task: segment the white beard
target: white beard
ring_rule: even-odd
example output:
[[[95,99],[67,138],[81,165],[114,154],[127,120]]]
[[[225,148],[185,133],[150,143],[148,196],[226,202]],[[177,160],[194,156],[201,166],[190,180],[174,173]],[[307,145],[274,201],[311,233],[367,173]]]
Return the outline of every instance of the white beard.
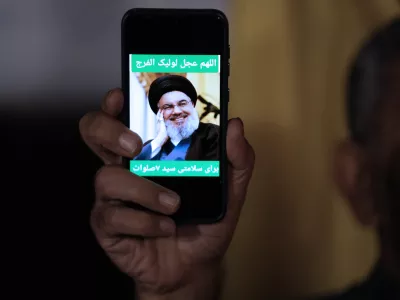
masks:
[[[167,133],[171,140],[182,140],[188,138],[192,135],[194,131],[198,129],[199,125],[199,117],[196,111],[193,112],[193,113],[188,116],[187,117],[185,123],[181,125],[175,125],[175,123],[174,122],[170,120],[166,120],[165,122]]]

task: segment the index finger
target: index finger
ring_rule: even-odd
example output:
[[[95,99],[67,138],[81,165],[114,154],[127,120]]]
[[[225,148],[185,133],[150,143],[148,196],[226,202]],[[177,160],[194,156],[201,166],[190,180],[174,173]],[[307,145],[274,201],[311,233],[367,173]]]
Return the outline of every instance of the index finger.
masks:
[[[103,201],[116,200],[120,200],[128,203],[137,204],[152,211],[169,215],[175,212],[178,208],[180,203],[180,199],[178,195],[172,191],[165,188],[151,181],[133,174],[128,170],[123,168],[112,166],[104,167],[97,173],[95,183],[96,193],[99,198],[98,199]]]
[[[157,113],[157,117],[156,115],[157,121],[159,121],[161,120],[161,115],[162,111],[160,108]]]
[[[164,117],[163,112],[164,114],[163,110],[160,110],[160,116],[159,117],[161,122],[164,122]]]
[[[118,157],[122,156],[131,158],[140,153],[142,146],[142,140],[138,135],[127,128],[123,123],[103,112],[99,111],[100,112],[91,112],[82,117],[79,123],[80,134],[87,145],[106,163],[114,163],[119,160]]]

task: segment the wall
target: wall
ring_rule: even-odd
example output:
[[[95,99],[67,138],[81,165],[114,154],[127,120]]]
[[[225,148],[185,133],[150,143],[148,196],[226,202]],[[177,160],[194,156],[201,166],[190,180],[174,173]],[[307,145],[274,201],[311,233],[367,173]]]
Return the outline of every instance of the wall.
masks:
[[[21,0],[5,0],[0,2],[0,102],[3,113],[5,105],[27,111],[33,116],[44,117],[49,110],[57,119],[57,111],[64,115],[71,109],[81,114],[97,106],[104,93],[120,83],[120,19],[126,10],[134,6],[159,7],[211,7],[223,9],[231,18],[232,46],[231,115],[243,117],[247,135],[257,151],[257,166],[237,232],[226,259],[226,282],[223,299],[263,299],[274,292],[290,294],[311,293],[341,288],[367,273],[376,255],[373,232],[357,227],[342,198],[338,196],[330,179],[331,154],[336,140],[345,134],[343,115],[343,82],[348,58],[356,49],[362,37],[377,24],[399,11],[395,0],[254,0],[237,0],[232,11],[228,8],[228,0],[186,1],[116,1],[98,0],[76,1],[46,0],[27,1]]]
[[[0,37],[1,41],[0,54],[0,105],[20,110],[37,110],[39,107],[63,111],[71,109],[77,111],[94,108],[109,89],[120,85],[120,27],[122,16],[128,9],[136,7],[169,8],[214,8],[222,10],[229,16],[228,0],[154,0],[150,1],[140,0],[121,0],[117,1],[99,0],[72,1],[62,0],[1,0],[0,5]]]
[[[398,3],[393,0],[360,1],[354,0],[304,0],[300,1],[280,0],[236,0],[232,22],[234,40],[232,44],[231,115],[243,117],[246,132],[257,153],[255,174],[239,226],[227,257],[227,271],[224,299],[265,299],[276,292],[282,296],[316,293],[339,289],[360,278],[368,272],[376,256],[375,238],[373,232],[361,228],[356,224],[344,202],[337,194],[330,177],[331,154],[337,140],[345,135],[343,87],[348,60],[356,50],[362,38],[376,25],[398,12]]]

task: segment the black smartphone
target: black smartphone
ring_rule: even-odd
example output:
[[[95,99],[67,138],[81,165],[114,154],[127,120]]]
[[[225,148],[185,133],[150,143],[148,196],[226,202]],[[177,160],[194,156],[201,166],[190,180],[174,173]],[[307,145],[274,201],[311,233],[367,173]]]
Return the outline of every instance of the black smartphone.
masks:
[[[226,138],[228,114],[229,91],[228,86],[230,49],[229,42],[228,20],[221,11],[210,9],[131,9],[122,18],[122,86],[125,98],[124,108],[121,116],[124,123],[141,137],[143,144],[142,152],[131,160],[125,159],[124,164],[131,172],[155,182],[178,193],[181,198],[180,208],[173,217],[177,223],[214,223],[220,221],[225,215],[227,204],[227,171]]]

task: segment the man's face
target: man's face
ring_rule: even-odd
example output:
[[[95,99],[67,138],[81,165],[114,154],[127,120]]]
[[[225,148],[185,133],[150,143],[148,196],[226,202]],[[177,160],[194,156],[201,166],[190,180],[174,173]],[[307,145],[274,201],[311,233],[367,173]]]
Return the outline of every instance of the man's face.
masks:
[[[337,170],[336,179],[344,195],[349,200],[355,214],[361,222],[367,225],[373,225],[379,229],[381,238],[397,254],[400,262],[400,88],[400,84],[394,84],[400,80],[400,64],[398,68],[389,70],[381,79],[383,84],[379,101],[380,105],[375,110],[370,125],[370,129],[368,133],[368,140],[365,145],[358,145],[352,142],[346,142],[347,146],[338,151],[336,165]]]
[[[163,95],[159,101],[159,107],[163,112],[164,120],[167,121],[167,120],[171,121],[171,124],[177,126],[177,127],[182,126],[186,123],[188,117],[193,113],[194,107],[192,103],[190,98],[185,94],[179,91],[173,91],[167,93]]]
[[[173,139],[184,139],[190,137],[193,133],[198,127],[199,123],[199,118],[194,106],[190,98],[186,94],[179,91],[173,91],[167,93],[163,95],[159,101],[158,105],[160,110],[162,111],[167,131],[169,137]]]

